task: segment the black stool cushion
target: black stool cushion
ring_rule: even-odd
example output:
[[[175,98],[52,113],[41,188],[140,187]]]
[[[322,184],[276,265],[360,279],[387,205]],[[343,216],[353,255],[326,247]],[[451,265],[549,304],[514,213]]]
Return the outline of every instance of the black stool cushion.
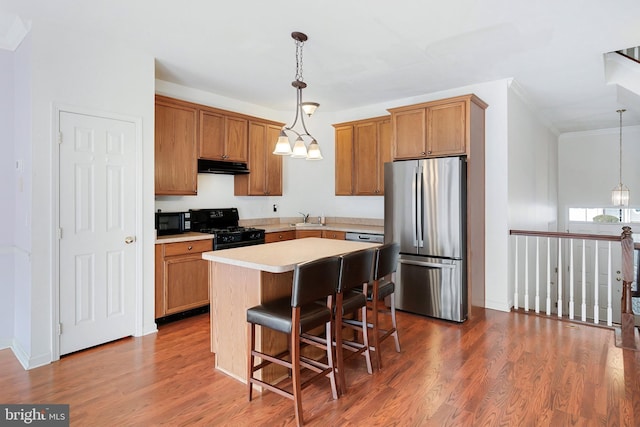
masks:
[[[378,286],[378,299],[381,300],[387,296],[392,294],[395,290],[395,286],[394,282],[390,281],[386,281],[384,282],[380,282]],[[371,301],[373,296],[372,297],[373,289],[369,285],[368,290],[367,300]]]
[[[366,305],[366,299],[363,293],[359,291],[352,290],[345,293],[343,298],[342,308],[343,306],[342,315],[353,312]]]
[[[291,335],[292,323],[292,314],[291,299],[286,297],[253,307],[247,310],[247,322],[252,323]],[[331,319],[331,311],[325,306],[318,304],[311,303],[301,307],[300,324],[300,329],[299,333],[305,332],[318,326],[323,325]]]

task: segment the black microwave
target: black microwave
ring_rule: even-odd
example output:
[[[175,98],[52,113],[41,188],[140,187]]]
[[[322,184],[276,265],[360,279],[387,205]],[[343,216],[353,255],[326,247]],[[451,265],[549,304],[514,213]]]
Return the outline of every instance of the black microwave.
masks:
[[[191,230],[191,212],[157,212],[155,219],[155,226],[158,236],[163,235],[180,234]]]

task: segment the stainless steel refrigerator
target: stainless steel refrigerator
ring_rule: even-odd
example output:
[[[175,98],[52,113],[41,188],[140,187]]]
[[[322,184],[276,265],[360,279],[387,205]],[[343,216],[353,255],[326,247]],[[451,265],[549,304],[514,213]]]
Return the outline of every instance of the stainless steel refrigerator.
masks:
[[[398,242],[400,246],[400,257],[395,279],[396,287],[396,309],[463,323],[467,316],[466,231],[466,162],[464,157],[446,157],[433,159],[398,161],[385,164],[385,216],[385,242]]]

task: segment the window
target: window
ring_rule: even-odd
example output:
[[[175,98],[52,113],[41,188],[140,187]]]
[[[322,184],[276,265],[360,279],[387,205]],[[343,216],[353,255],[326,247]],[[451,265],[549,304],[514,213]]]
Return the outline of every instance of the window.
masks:
[[[627,223],[640,223],[640,209],[626,208],[622,209],[616,208],[569,208],[569,221],[582,222],[616,223],[620,222]]]

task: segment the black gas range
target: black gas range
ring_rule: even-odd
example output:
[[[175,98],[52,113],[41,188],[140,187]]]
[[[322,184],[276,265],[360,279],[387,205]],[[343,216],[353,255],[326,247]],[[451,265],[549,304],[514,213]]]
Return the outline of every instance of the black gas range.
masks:
[[[226,208],[222,209],[200,209],[190,210],[191,216],[191,231],[214,234],[213,246],[213,250],[218,250],[260,244],[265,243],[265,230],[248,227],[242,227],[238,225],[239,221],[239,216],[237,208]]]

